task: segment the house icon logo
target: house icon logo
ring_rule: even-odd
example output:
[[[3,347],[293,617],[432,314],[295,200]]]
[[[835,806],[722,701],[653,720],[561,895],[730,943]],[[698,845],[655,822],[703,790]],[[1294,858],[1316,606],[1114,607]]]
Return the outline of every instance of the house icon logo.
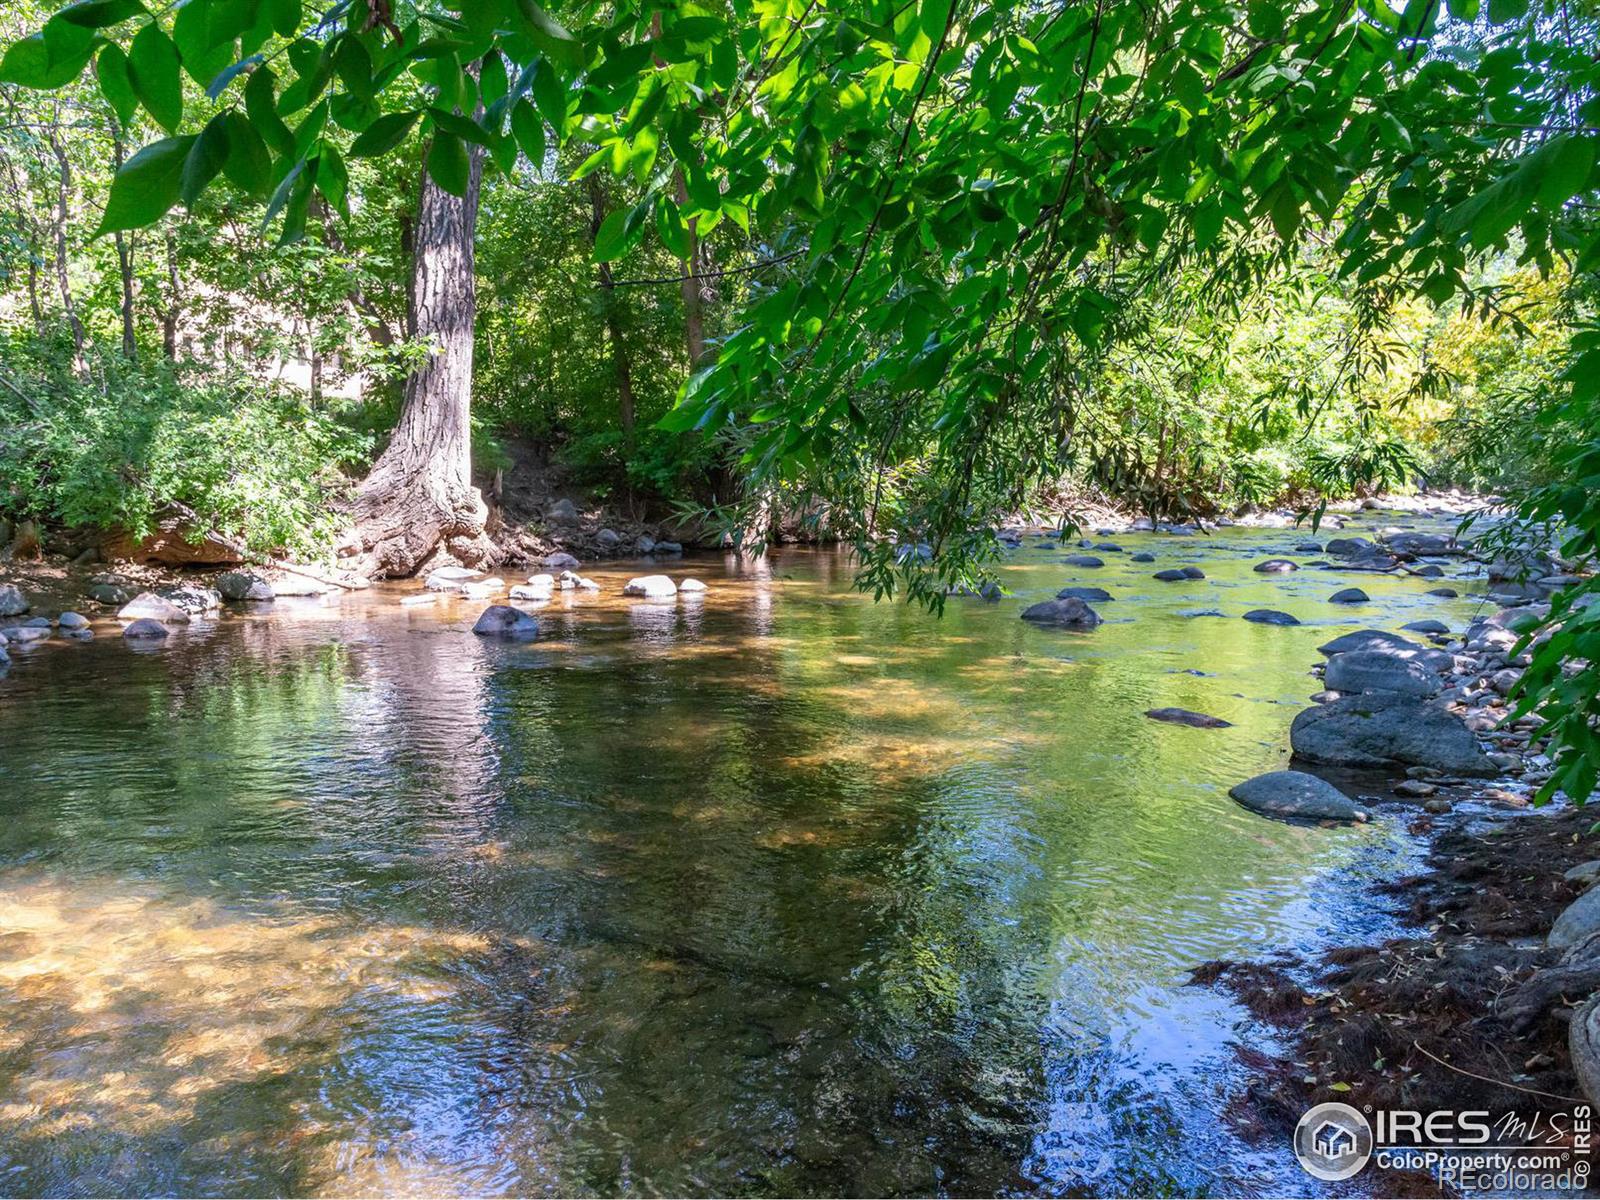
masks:
[[[1374,1141],[1370,1125],[1365,1116],[1350,1105],[1333,1102],[1316,1105],[1302,1116],[1295,1129],[1293,1145],[1297,1159],[1308,1174],[1323,1181],[1337,1181],[1350,1178],[1359,1172],[1371,1157]]]

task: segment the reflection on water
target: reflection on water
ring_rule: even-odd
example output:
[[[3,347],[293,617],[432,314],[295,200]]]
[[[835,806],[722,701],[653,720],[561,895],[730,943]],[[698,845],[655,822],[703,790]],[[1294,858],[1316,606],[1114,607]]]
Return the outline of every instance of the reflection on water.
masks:
[[[853,594],[842,556],[805,552],[693,564],[714,588],[702,601],[623,603],[624,568],[597,570],[605,595],[559,597],[540,612],[546,639],[531,646],[491,646],[466,633],[479,604],[401,610],[390,595],[351,596],[191,627],[153,654],[133,655],[117,638],[32,653],[0,688],[0,1191],[36,1193],[1229,1193],[1308,1188],[1279,1149],[1240,1146],[1216,1118],[1231,1078],[1228,1038],[1257,1036],[1224,1000],[1179,985],[1192,964],[1374,928],[1353,882],[1410,850],[1391,822],[1353,831],[1297,828],[1248,816],[1225,797],[1233,781],[1283,763],[1287,724],[1316,683],[1304,673],[1330,625],[1397,624],[1421,614],[1423,581],[1361,580],[1376,602],[1359,617],[1325,603],[1342,578],[1319,570],[1262,578],[1248,568],[1298,535],[1235,532],[1214,540],[1131,537],[1170,564],[1203,561],[1207,582],[1166,586],[1115,554],[1100,572],[1062,566],[1060,549],[1021,550],[1002,577],[1017,599],[952,602],[944,620]],[[1087,637],[1035,629],[1016,619],[1020,607],[1073,581],[1108,587],[1107,624]],[[1164,704],[1202,709],[1235,723],[1225,731],[1155,724],[1139,714]],[[1308,626],[1276,629],[1236,619],[1263,603],[1297,612]],[[1179,617],[1188,608],[1221,608],[1229,619]]]

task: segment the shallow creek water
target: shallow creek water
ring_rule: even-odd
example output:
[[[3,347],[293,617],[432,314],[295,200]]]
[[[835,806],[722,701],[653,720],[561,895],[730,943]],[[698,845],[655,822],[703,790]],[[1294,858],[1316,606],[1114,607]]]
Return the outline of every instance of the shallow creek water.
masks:
[[[1239,1142],[1223,1114],[1239,1075],[1229,1043],[1267,1037],[1216,993],[1182,986],[1189,968],[1207,959],[1303,950],[1386,927],[1360,886],[1415,853],[1395,811],[1365,829],[1314,829],[1267,821],[1232,804],[1229,785],[1286,763],[1288,722],[1319,684],[1305,672],[1331,632],[1438,615],[1460,628],[1477,604],[1425,597],[1430,581],[1311,569],[1280,577],[1250,570],[1305,535],[1238,528],[1210,537],[1116,536],[1159,562],[1076,569],[1033,537],[1006,561],[1002,603],[953,598],[943,619],[853,593],[842,553],[782,550],[762,560],[694,559],[663,568],[711,584],[703,601],[625,602],[619,587],[641,564],[588,567],[602,595],[557,595],[536,645],[492,645],[468,633],[481,601],[401,609],[396,587],[227,615],[137,652],[106,627],[93,643],[30,649],[0,684],[0,1191],[8,1194],[1259,1193],[1315,1190],[1282,1147]],[[1107,587],[1106,625],[1086,636],[1029,627],[1019,609],[1073,582]],[[1173,704],[1231,720],[1221,731],[1153,723],[1142,711]],[[1284,629],[1239,620],[1253,606],[1283,607],[1308,623]],[[1161,584],[1153,570],[1201,564],[1206,581]],[[1349,583],[1374,596],[1354,610],[1326,602]],[[1366,514],[1347,533],[1398,519]]]

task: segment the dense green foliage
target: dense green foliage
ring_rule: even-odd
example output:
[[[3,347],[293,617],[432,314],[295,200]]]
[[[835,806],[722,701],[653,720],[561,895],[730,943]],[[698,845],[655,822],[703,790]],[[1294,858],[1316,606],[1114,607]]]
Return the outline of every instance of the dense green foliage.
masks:
[[[83,0],[53,15],[0,59],[0,82],[72,99],[95,129],[140,128],[143,145],[110,180],[98,232],[123,237],[159,221],[219,231],[247,212],[276,230],[283,250],[220,256],[294,302],[332,354],[384,315],[402,333],[348,353],[393,375],[419,351],[403,337],[401,270],[383,268],[403,230],[418,163],[443,190],[465,195],[475,152],[494,176],[484,202],[479,424],[562,440],[589,476],[664,495],[693,491],[735,452],[749,508],[783,495],[825,497],[836,529],[858,541],[864,586],[937,603],[994,556],[996,521],[1067,472],[1162,515],[1291,495],[1310,507],[1327,494],[1419,476],[1526,488],[1526,516],[1554,524],[1575,554],[1594,551],[1598,408],[1590,322],[1600,255],[1600,12],[1593,3],[1350,0],[1031,5],[750,0],[659,7],[478,0],[451,7],[350,0],[316,11],[295,0],[198,0],[154,13],[137,0]],[[1562,782],[1582,793],[1592,781],[1593,677],[1563,683],[1548,646],[1582,657],[1594,637],[1580,587],[1559,603],[1535,690],[1565,738]],[[721,284],[706,367],[692,374],[675,279],[711,259]],[[928,565],[894,553],[909,538],[936,548]],[[213,285],[219,297],[251,292],[238,273]]]

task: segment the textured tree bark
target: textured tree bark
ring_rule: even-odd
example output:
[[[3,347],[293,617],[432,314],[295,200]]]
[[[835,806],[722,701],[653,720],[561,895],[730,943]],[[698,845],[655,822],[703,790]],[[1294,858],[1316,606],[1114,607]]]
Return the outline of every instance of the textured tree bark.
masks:
[[[683,260],[682,301],[684,306],[686,343],[691,375],[700,366],[705,356],[704,306],[713,297],[711,281],[695,277],[704,273],[708,260],[702,251],[697,229],[697,219],[691,218],[688,222],[688,256]],[[687,187],[682,168],[678,167],[674,171],[676,197],[680,205],[686,207],[688,203]]]
[[[438,188],[424,170],[414,240],[410,314],[416,335],[432,343],[432,355],[407,380],[400,418],[387,447],[357,491],[353,534],[345,546],[367,574],[392,577],[413,575],[435,557],[445,555],[472,566],[491,561],[495,548],[485,533],[489,511],[471,481],[470,409],[475,309],[474,240],[482,168],[481,152],[473,154],[466,197],[458,199]]]
[[[58,185],[54,235],[55,249],[55,270],[64,312],[73,336],[75,371],[81,375],[86,369],[84,359],[85,329],[78,315],[72,293],[68,273],[67,231],[70,218],[71,170],[66,151],[53,127],[48,139],[58,165]]]
[[[599,263],[598,271],[608,335],[612,346],[613,366],[617,384],[620,423],[626,447],[631,451],[635,419],[635,399],[631,373],[631,364],[624,335],[617,317],[613,275],[608,264]],[[587,180],[591,204],[591,236],[596,237],[607,215],[606,199],[597,175],[591,174]]]
[[[122,353],[131,360],[137,356],[134,304],[134,280],[132,243],[120,229],[113,236],[118,261],[121,291],[120,309]],[[119,171],[124,161],[124,148],[120,130],[113,124],[114,167]]]

